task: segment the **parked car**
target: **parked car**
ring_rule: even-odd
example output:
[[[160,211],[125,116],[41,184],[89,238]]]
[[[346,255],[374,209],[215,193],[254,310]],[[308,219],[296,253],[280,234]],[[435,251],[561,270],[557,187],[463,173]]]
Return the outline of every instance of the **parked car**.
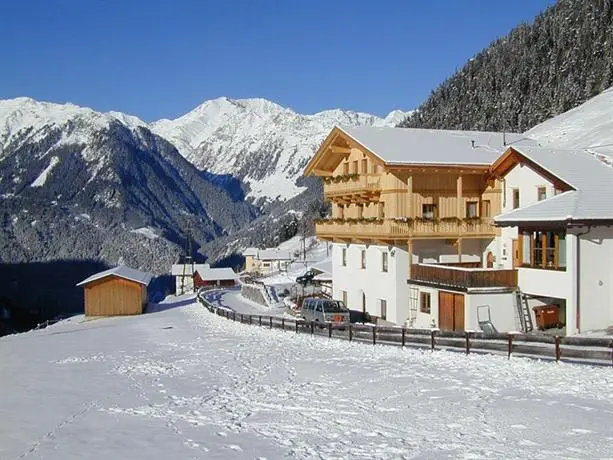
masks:
[[[305,285],[309,284],[317,274],[314,270],[310,270],[308,271],[302,275],[296,278],[296,282],[300,284]]]
[[[303,300],[302,307],[302,316],[307,321],[312,321],[322,323],[326,323],[331,322],[337,324],[349,324],[350,320],[350,313],[349,311],[342,301],[317,298],[307,298]]]

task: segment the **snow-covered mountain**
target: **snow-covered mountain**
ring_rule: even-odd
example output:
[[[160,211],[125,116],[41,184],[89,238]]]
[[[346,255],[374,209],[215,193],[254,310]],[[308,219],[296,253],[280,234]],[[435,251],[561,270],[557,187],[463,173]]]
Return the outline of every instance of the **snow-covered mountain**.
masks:
[[[555,146],[565,148],[579,148],[588,150],[611,162],[613,158],[613,86],[579,106],[544,122],[527,131],[526,135],[536,140],[543,146]]]
[[[197,246],[242,227],[256,216],[256,210],[246,202],[237,202],[222,189],[205,180],[197,169],[181,156],[170,143],[152,133],[143,121],[120,113],[102,113],[68,104],[64,105],[38,102],[27,98],[0,101],[0,213],[0,261],[9,262],[67,259],[101,259],[110,263],[123,262],[152,271],[164,272],[182,250],[186,231],[190,228]]]
[[[182,155],[198,168],[218,174],[229,174],[245,183],[249,188],[247,196],[257,200],[285,200],[295,196],[305,189],[299,182],[305,164],[334,125],[353,126],[395,126],[409,114],[396,109],[383,119],[370,114],[337,109],[325,111],[311,115],[304,115],[264,99],[246,99],[236,100],[223,97],[205,102],[190,112],[174,120],[161,120],[152,124],[152,131],[173,143]]]

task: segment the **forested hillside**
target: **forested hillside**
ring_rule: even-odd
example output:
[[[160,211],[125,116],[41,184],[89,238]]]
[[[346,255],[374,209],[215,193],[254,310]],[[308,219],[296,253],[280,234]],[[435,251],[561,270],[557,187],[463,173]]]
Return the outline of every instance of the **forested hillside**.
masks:
[[[559,0],[556,4],[539,15],[532,24],[523,24],[515,28],[509,35],[494,42],[468,62],[463,68],[440,85],[419,109],[400,125],[406,127],[450,129],[503,130],[522,132],[549,118],[573,108],[613,85],[613,0]]]

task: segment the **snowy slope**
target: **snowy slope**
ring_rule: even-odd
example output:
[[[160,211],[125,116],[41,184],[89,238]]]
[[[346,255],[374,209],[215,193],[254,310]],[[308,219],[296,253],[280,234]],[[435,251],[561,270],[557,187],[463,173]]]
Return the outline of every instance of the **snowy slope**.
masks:
[[[305,189],[296,184],[305,164],[334,125],[353,126],[373,125],[378,126],[396,126],[408,113],[396,110],[383,119],[370,114],[340,110],[328,110],[312,115],[303,115],[264,99],[249,99],[235,100],[224,97],[205,102],[187,114],[174,120],[161,120],[152,124],[153,131],[173,143],[184,157],[201,169],[205,169],[217,174],[230,174],[248,184],[250,188],[249,197],[270,200],[291,198]]]
[[[334,340],[240,324],[213,315],[187,298],[174,298],[160,305],[159,312],[133,317],[64,322],[46,329],[0,339],[0,458],[5,459],[89,460],[216,459],[437,459],[441,458],[510,459],[610,458],[613,446],[611,369],[541,362],[517,358],[423,351]]]
[[[607,157],[613,160],[613,86],[581,105],[562,114],[546,121],[527,131],[526,135],[538,141],[542,146],[553,146],[565,148],[579,148],[588,150]]]

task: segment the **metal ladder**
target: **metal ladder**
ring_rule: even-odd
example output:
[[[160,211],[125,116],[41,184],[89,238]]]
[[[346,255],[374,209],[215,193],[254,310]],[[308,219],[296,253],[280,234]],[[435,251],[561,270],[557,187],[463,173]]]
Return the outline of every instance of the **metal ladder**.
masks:
[[[523,332],[527,333],[533,331],[533,324],[527,299],[525,295],[518,289],[516,292],[516,306],[522,329]]]

